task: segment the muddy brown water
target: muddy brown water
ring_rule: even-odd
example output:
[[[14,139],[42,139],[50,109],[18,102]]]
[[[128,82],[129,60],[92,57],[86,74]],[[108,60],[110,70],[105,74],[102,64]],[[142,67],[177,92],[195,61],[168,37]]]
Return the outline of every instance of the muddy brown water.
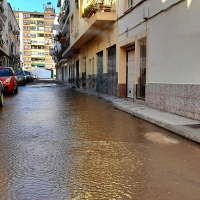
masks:
[[[50,81],[40,81],[20,87],[18,95],[5,95],[5,105],[0,111],[0,199],[27,200],[59,200],[63,199],[70,200],[119,200],[123,199],[146,200],[200,200],[200,149],[199,145],[187,140],[172,133],[114,108],[110,103],[96,97],[69,90],[66,86],[62,86]]]

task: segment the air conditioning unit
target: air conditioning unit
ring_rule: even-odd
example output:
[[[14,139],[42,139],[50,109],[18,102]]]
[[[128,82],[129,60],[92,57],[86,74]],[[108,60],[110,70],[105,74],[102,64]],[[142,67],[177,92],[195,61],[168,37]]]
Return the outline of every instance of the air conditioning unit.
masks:
[[[146,19],[144,20],[148,19],[149,15],[149,7],[148,6],[144,6],[143,9],[143,19]]]

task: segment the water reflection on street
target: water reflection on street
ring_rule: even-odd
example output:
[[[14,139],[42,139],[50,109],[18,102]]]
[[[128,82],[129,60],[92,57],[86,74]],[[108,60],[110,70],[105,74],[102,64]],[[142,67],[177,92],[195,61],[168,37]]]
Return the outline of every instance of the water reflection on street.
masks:
[[[69,90],[66,86],[55,87],[55,83],[44,82],[44,86],[52,83],[52,87],[34,87],[38,84],[20,87],[18,95],[5,95],[5,105],[0,111],[0,199],[56,200],[65,199],[82,200],[86,199],[97,200],[110,200],[133,199],[143,200],[148,199],[177,200],[200,199],[200,172],[199,168],[200,160],[200,150],[199,146],[172,133],[118,110],[114,109],[110,103],[95,97]]]

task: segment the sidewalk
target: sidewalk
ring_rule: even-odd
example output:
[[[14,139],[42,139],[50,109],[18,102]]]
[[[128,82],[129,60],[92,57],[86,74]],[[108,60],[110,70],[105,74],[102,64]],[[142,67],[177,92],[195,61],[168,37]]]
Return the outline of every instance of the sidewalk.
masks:
[[[184,117],[174,114],[150,107],[142,104],[130,102],[130,101],[124,99],[118,98],[114,96],[102,93],[94,92],[84,88],[75,88],[76,91],[100,97],[112,103],[114,107],[118,109],[128,113],[132,115],[145,120],[152,123],[164,128],[180,135],[184,137],[194,141],[200,143],[200,121],[195,120]],[[70,86],[70,84],[68,83],[57,81],[65,85]]]

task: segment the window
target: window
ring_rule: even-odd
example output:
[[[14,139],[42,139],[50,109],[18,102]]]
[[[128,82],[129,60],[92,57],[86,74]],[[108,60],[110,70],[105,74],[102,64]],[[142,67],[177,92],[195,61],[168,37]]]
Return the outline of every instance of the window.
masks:
[[[31,30],[36,30],[36,27],[35,26],[31,26],[30,29]]]
[[[36,37],[36,34],[31,34],[31,37],[34,38]]]
[[[73,32],[74,26],[73,14],[71,17],[71,32]]]
[[[2,68],[1,70],[0,68],[0,76],[6,76],[4,77],[11,76],[13,75],[11,70],[10,69],[6,69]]]
[[[40,31],[44,31],[44,27],[38,27],[39,32]]]
[[[135,0],[128,0],[128,7],[131,7],[133,5],[134,1]]]
[[[44,34],[38,34],[38,37],[44,37]]]

